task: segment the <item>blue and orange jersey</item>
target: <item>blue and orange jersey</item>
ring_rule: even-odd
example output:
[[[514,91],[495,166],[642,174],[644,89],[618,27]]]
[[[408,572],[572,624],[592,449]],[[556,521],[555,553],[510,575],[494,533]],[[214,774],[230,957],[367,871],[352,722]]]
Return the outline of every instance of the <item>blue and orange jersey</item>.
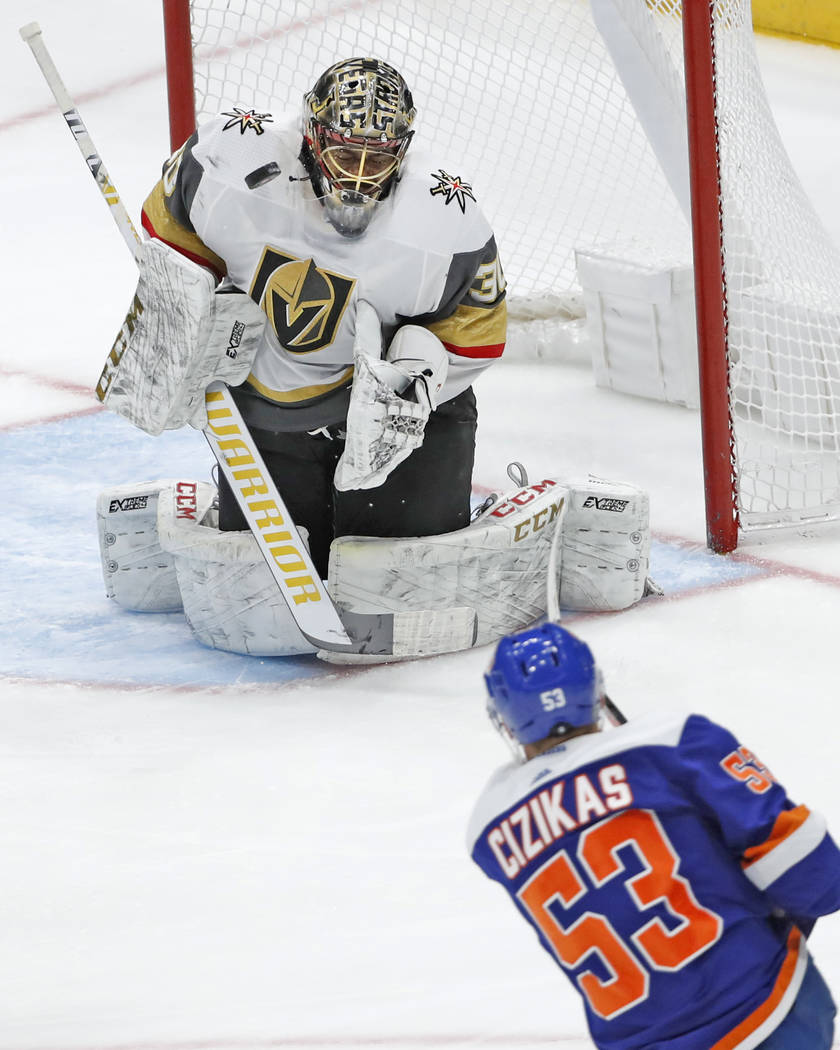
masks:
[[[469,827],[469,852],[487,876],[503,885],[546,949],[566,973],[583,998],[591,1035],[599,1050],[750,1050],[780,1024],[796,996],[807,961],[805,938],[817,917],[840,908],[840,854],[819,814],[792,802],[768,769],[726,729],[699,715],[643,718],[611,731],[576,738],[523,764],[505,766],[494,775],[476,805]]]

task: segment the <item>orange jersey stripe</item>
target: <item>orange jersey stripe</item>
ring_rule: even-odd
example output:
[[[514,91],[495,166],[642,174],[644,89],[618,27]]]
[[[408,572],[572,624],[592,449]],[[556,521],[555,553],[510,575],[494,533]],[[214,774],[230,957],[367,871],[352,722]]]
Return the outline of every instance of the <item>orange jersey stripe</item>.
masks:
[[[768,838],[763,842],[744,851],[742,865],[746,869],[767,855],[803,825],[810,815],[810,811],[805,805],[799,805],[792,809],[780,813],[775,822]]]
[[[794,978],[799,973],[804,972],[805,956],[803,951],[800,964],[800,949],[802,945],[802,936],[799,930],[794,927],[788,937],[788,951],[769,997],[754,1011],[722,1039],[715,1043],[710,1050],[737,1050],[744,1040],[758,1029],[773,1013],[780,1005]],[[788,1009],[793,1004],[787,1004]],[[784,1018],[780,1016],[779,1023]]]

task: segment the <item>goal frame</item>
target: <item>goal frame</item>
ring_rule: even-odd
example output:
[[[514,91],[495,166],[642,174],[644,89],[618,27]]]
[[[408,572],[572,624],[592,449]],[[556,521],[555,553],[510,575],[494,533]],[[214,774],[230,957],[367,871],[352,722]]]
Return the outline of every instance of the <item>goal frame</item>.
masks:
[[[683,33],[691,205],[691,233],[693,252],[698,356],[707,543],[716,553],[729,553],[736,548],[738,539],[737,486],[730,394],[727,333],[727,309],[721,202],[722,196],[717,125],[715,45],[713,11],[714,0],[683,0]]]
[[[700,408],[707,544],[713,552],[728,553],[736,549],[739,538],[736,464],[730,399],[727,336],[727,315],[716,98],[715,46],[713,10],[715,0],[683,0],[683,34],[691,206],[691,225],[700,388]],[[171,150],[177,150],[195,130],[196,118],[190,14],[190,0],[163,0],[166,68]]]
[[[170,148],[172,152],[179,149],[196,128],[196,115],[194,89],[194,75],[189,0],[163,0],[164,35],[170,138]]]

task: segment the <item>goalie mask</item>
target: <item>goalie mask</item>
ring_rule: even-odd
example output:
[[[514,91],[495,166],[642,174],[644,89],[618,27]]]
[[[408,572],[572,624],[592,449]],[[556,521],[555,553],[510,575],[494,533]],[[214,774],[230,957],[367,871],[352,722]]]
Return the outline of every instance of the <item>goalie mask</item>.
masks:
[[[353,58],[335,64],[325,71],[304,98],[302,158],[331,223],[342,236],[356,237],[364,232],[372,218],[377,202],[385,199],[398,181],[400,165],[410,142],[415,114],[411,93],[401,75],[390,65],[374,58]]]
[[[524,758],[523,746],[554,736],[561,736],[574,729],[599,723],[603,693],[601,677],[590,649],[585,643],[557,624],[550,622],[504,638],[498,643],[493,661],[485,677],[488,694],[487,711],[493,724],[510,746],[519,762]]]

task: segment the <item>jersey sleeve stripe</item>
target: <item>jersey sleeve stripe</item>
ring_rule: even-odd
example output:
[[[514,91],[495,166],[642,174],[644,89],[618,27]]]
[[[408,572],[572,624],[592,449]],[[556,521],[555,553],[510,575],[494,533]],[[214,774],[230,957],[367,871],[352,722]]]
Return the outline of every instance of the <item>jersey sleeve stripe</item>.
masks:
[[[464,347],[442,340],[444,347],[448,352],[460,357],[475,359],[493,359],[501,357],[505,347],[505,342],[501,343],[489,345],[473,347]]]
[[[798,929],[793,928],[788,938],[788,951],[770,994],[762,1004],[724,1037],[713,1045],[710,1050],[752,1050],[763,1042],[779,1025],[791,1008],[803,980],[808,958],[804,939]]]
[[[155,188],[144,203],[141,215],[142,226],[151,236],[159,239],[194,262],[212,270],[219,279],[225,275],[226,269],[224,261],[203,243],[197,235],[183,227],[171,216],[166,208],[163,197],[162,181]]]
[[[747,876],[759,890],[763,890],[819,846],[827,831],[826,820],[819,814],[813,813],[804,806],[799,806],[780,814],[776,820],[770,835],[766,841],[744,851],[744,869]]]
[[[500,357],[504,351],[507,322],[507,312],[506,303],[503,299],[492,308],[476,307],[460,304],[452,315],[444,319],[428,324],[428,328],[440,339],[448,352],[460,357],[492,359]]]

